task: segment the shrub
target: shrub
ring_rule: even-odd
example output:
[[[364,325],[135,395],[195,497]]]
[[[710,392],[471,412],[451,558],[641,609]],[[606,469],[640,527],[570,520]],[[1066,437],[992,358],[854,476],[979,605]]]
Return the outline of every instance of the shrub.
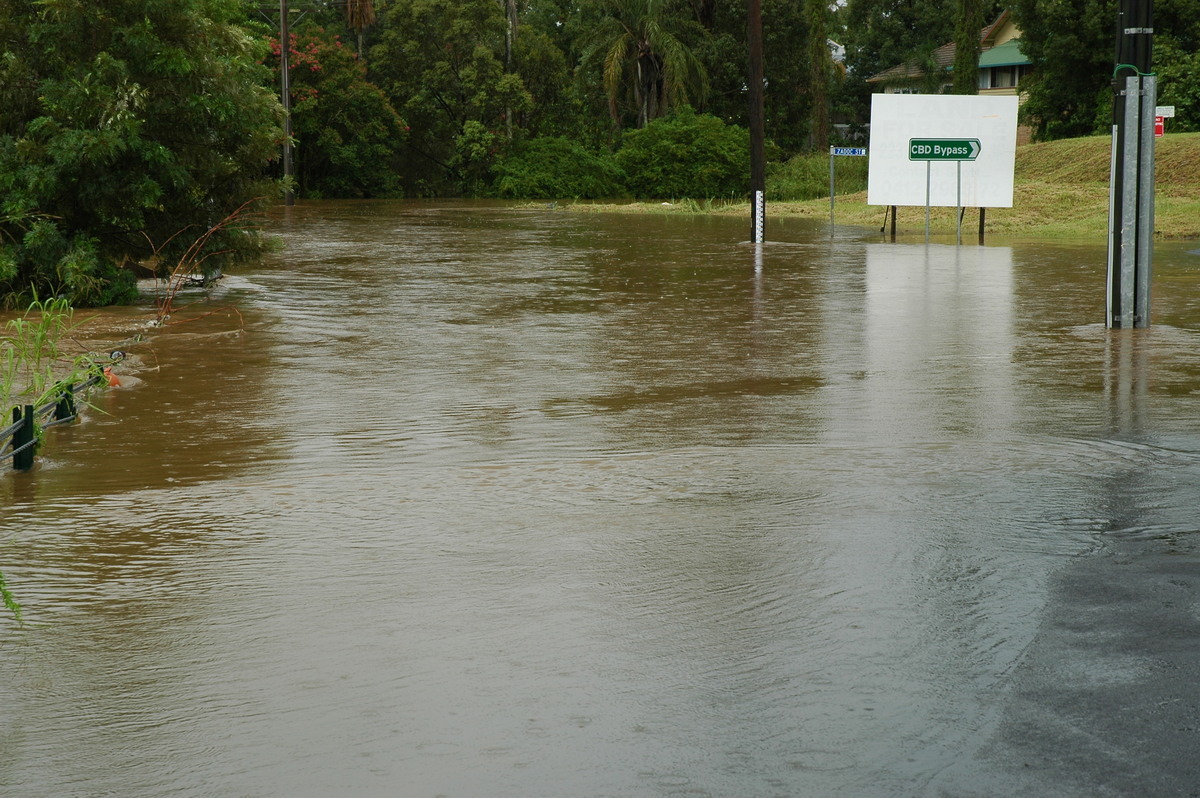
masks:
[[[626,185],[635,196],[642,198],[720,197],[747,194],[749,186],[749,135],[744,128],[728,125],[712,115],[697,115],[689,108],[684,108],[671,117],[655,120],[642,129],[627,131],[624,135],[621,149],[616,154],[617,164],[626,174]]]
[[[562,137],[546,137],[533,139],[521,145],[508,157],[497,164],[494,191],[499,197],[529,199],[586,198],[590,199],[619,197],[626,194],[619,171],[611,157],[591,153],[580,145]]]

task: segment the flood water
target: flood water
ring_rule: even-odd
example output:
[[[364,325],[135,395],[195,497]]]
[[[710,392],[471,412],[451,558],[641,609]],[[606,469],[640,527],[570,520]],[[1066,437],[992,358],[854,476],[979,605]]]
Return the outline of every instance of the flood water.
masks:
[[[50,431],[33,472],[0,474],[0,571],[24,609],[24,626],[0,619],[0,794],[16,796],[714,796],[1115,795],[1166,772],[1160,795],[1172,795],[1192,765],[1155,760],[1156,742],[1120,732],[1123,689],[1158,703],[1163,735],[1198,746],[1200,690],[1162,646],[1200,620],[1197,488],[1200,483],[1200,256],[1175,243],[1156,250],[1153,327],[1143,331],[1104,330],[1104,247],[997,242],[985,247],[883,242],[876,231],[779,221],[757,255],[743,219],[601,215],[494,204],[305,203],[270,218],[283,248],[150,330],[153,305],[102,311],[83,333],[97,349],[124,343],[123,386],[95,396],[82,424]],[[1184,623],[1125,647],[1103,613],[1081,617],[1070,608],[1082,590],[1133,582],[1143,575],[1148,614]],[[1096,750],[1087,762],[1020,749],[1034,731]],[[1068,656],[1054,653],[1070,623],[1084,625]],[[1074,689],[1081,709],[1053,707]]]

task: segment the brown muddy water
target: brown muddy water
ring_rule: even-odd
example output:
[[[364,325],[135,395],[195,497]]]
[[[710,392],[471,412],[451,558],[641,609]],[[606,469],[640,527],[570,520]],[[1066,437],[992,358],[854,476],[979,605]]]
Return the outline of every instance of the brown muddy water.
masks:
[[[0,619],[0,794],[16,796],[863,796],[996,794],[976,770],[1011,721],[1010,702],[1065,571],[1132,545],[1146,561],[1198,562],[1196,497],[1200,476],[1200,257],[1179,243],[1157,249],[1153,327],[1145,331],[1104,330],[1104,248],[1084,245],[883,243],[875,231],[778,222],[757,258],[742,219],[597,215],[487,204],[306,203],[271,217],[283,250],[231,277],[158,330],[145,328],[153,305],[99,312],[86,345],[127,349],[123,387],[96,396],[82,424],[52,431],[32,473],[0,475],[0,569],[25,610],[25,626]],[[1152,651],[1080,663],[1092,682],[1119,685],[1154,666]]]

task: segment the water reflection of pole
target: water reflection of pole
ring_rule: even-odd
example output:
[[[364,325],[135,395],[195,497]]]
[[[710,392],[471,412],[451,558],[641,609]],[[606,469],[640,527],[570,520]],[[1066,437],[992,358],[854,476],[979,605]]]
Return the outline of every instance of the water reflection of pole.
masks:
[[[1138,333],[1133,336],[1122,334],[1107,334],[1105,348],[1105,369],[1104,386],[1113,434],[1137,438],[1144,429],[1143,416],[1147,402],[1149,375],[1144,337],[1147,333]]]
[[[764,241],[765,212],[765,145],[763,44],[762,39],[761,0],[748,0],[748,33],[749,67],[748,94],[749,101],[750,167],[752,210],[751,242],[758,243]]]
[[[294,192],[292,188],[293,171],[292,154],[292,130],[290,106],[290,82],[289,65],[290,39],[288,25],[289,8],[287,0],[280,0],[280,48],[281,70],[281,101],[284,112],[283,171],[285,183],[285,205],[290,206],[294,205]]]

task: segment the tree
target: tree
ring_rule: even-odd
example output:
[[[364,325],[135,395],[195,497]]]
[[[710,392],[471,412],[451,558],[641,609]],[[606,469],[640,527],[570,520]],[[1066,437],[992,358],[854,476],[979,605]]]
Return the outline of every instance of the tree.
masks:
[[[619,125],[622,114],[621,103],[630,93],[638,127],[645,127],[650,121],[666,114],[672,106],[704,101],[708,90],[708,75],[687,41],[703,37],[703,29],[685,15],[669,0],[596,0],[602,15],[586,46],[584,58],[601,61],[604,86],[613,123]]]
[[[828,42],[828,27],[827,20],[829,9],[827,0],[805,0],[805,15],[808,26],[808,44],[807,51],[809,104],[810,112],[810,138],[813,150],[822,151],[828,148],[830,129],[830,83],[832,75],[832,62]]]
[[[1021,84],[1029,96],[1022,109],[1023,116],[1033,126],[1036,139],[1051,139],[1089,135],[1108,129],[1110,118],[1116,0],[1017,0],[1011,8],[1015,19],[1022,32],[1022,50],[1031,60],[1031,75]]]
[[[376,22],[376,15],[373,0],[345,0],[346,22],[349,27],[354,30],[357,36],[357,53],[360,61],[363,57],[363,30]]]
[[[914,60],[919,53],[932,50],[952,39],[954,16],[946,13],[945,4],[939,0],[849,0],[839,14],[844,20],[844,33],[847,65],[862,80],[898,64]]]
[[[1193,48],[1187,48],[1172,37],[1165,37],[1155,44],[1156,69],[1158,76],[1158,94],[1159,104],[1174,106],[1177,114],[1168,124],[1172,132],[1192,132],[1200,130],[1200,52]]]
[[[952,93],[962,95],[978,95],[979,76],[979,60],[981,49],[981,33],[984,25],[985,5],[984,0],[957,0],[955,7],[955,56],[952,77]]]
[[[827,29],[830,19],[828,8],[790,0],[762,0],[764,68],[764,121],[767,139],[788,152],[807,150],[813,146],[814,119],[822,113],[819,105],[823,105],[825,122],[815,122],[816,127],[827,130],[829,117],[828,105],[818,102],[823,88],[827,102],[832,84],[833,68],[827,33],[811,34],[814,11]],[[703,110],[731,124],[748,125],[747,77],[747,0],[714,0],[711,32],[695,48],[710,78],[710,89]],[[824,79],[817,82],[816,77],[823,73]]]
[[[301,195],[311,197],[388,197],[402,194],[399,159],[407,134],[404,123],[379,88],[366,80],[365,66],[339,38],[318,24],[302,24],[289,34],[290,85],[293,131],[297,141],[297,189]],[[280,43],[272,36],[270,65],[278,72]]]
[[[527,111],[533,102],[519,75],[506,73],[503,60],[506,25],[504,10],[495,0],[397,0],[385,8],[381,41],[371,51],[372,75],[411,128],[403,167],[407,193],[439,193],[463,191],[465,182],[481,178],[481,159],[495,158],[501,154],[482,142],[507,128],[506,111],[518,114]]]
[[[275,192],[265,170],[279,153],[281,106],[267,87],[269,74],[258,62],[265,50],[237,24],[243,9],[237,0],[113,0],[103,3],[0,0],[0,207],[0,288],[14,302],[31,289],[42,295],[65,295],[77,304],[102,304],[127,298],[133,288],[129,273],[117,270],[123,263],[147,259],[158,244],[169,261],[206,229],[251,198]],[[224,253],[205,262],[210,269],[256,250],[259,240],[253,231],[229,229],[214,237],[213,248]]]
[[[940,0],[848,0],[837,12],[840,30],[846,50],[845,60],[848,72],[844,87],[843,105],[858,119],[866,121],[869,110],[871,88],[866,79],[891,67],[905,63],[928,64],[932,51],[953,38],[953,15],[946,13],[945,4]],[[940,83],[940,70],[932,77]]]

